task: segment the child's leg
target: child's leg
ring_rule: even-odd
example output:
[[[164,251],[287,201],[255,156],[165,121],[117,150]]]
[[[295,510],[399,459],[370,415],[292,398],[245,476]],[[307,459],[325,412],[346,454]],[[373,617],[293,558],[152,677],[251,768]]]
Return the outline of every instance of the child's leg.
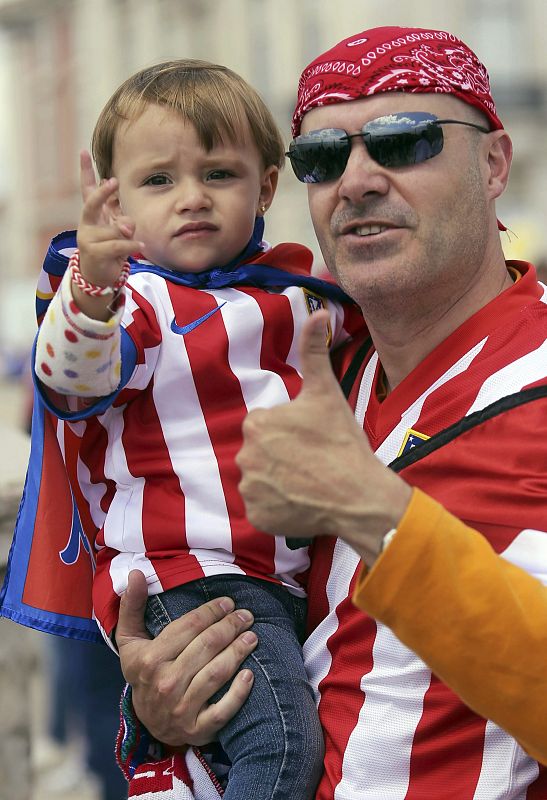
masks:
[[[219,740],[232,763],[224,800],[240,800],[247,797],[256,800],[306,800],[314,797],[323,766],[323,738],[312,693],[304,670],[300,646],[296,638],[274,624],[257,622],[253,628],[259,638],[259,646],[241,666],[252,669],[255,677],[251,696],[241,710],[219,733]]]
[[[259,645],[242,666],[252,670],[255,678],[251,695],[241,710],[219,733],[219,740],[232,763],[224,800],[242,800],[246,798],[257,800],[307,800],[314,797],[315,789],[321,773],[323,758],[323,739],[312,692],[307,681],[297,630],[304,617],[305,601],[296,599],[281,587],[261,581],[229,576],[217,576],[197,582],[205,592],[205,600],[225,594],[233,597],[238,607],[250,608],[256,618],[253,628],[259,639]],[[153,604],[155,618],[161,617],[165,608],[164,620],[183,614],[179,601],[189,586],[163,593]],[[218,700],[226,690],[227,685],[211,701]]]

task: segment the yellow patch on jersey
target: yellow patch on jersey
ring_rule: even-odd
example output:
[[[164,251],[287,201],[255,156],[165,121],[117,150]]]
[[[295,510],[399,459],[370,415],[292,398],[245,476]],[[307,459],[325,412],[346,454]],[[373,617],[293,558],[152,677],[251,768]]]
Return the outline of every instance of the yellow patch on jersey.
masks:
[[[397,457],[399,457],[407,453],[419,444],[421,442],[426,441],[431,437],[412,429],[408,429],[405,435]]]

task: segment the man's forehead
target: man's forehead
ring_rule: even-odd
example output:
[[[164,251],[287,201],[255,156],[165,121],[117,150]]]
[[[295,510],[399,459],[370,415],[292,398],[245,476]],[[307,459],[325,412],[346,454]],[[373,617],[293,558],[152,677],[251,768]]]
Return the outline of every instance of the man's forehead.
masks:
[[[347,130],[351,127],[359,129],[368,121],[378,117],[403,111],[422,111],[432,113],[439,117],[453,117],[466,120],[469,116],[469,109],[464,102],[451,95],[430,93],[386,92],[371,97],[339,102],[313,108],[304,115],[301,128],[302,133],[328,127],[337,127]]]

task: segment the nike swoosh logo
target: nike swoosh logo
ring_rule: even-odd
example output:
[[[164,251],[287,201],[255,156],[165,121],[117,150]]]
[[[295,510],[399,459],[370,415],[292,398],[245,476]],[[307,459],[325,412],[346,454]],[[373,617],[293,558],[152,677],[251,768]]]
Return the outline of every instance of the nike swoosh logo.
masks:
[[[178,326],[174,317],[171,323],[171,330],[175,333],[181,335],[185,335],[193,330],[208,319],[214,314],[222,308],[226,301],[225,301],[204,315],[185,326]]]

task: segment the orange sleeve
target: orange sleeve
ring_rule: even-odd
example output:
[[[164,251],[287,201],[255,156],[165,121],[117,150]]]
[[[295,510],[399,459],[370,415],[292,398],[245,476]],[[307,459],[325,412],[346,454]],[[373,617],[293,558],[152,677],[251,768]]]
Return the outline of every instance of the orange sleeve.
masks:
[[[547,589],[540,581],[497,555],[483,536],[467,526],[422,492],[414,488],[411,501],[390,544],[369,572],[362,568],[353,597],[356,606],[389,627],[400,640],[428,664],[432,671],[478,714],[493,721],[516,738],[532,757],[547,765]]]

